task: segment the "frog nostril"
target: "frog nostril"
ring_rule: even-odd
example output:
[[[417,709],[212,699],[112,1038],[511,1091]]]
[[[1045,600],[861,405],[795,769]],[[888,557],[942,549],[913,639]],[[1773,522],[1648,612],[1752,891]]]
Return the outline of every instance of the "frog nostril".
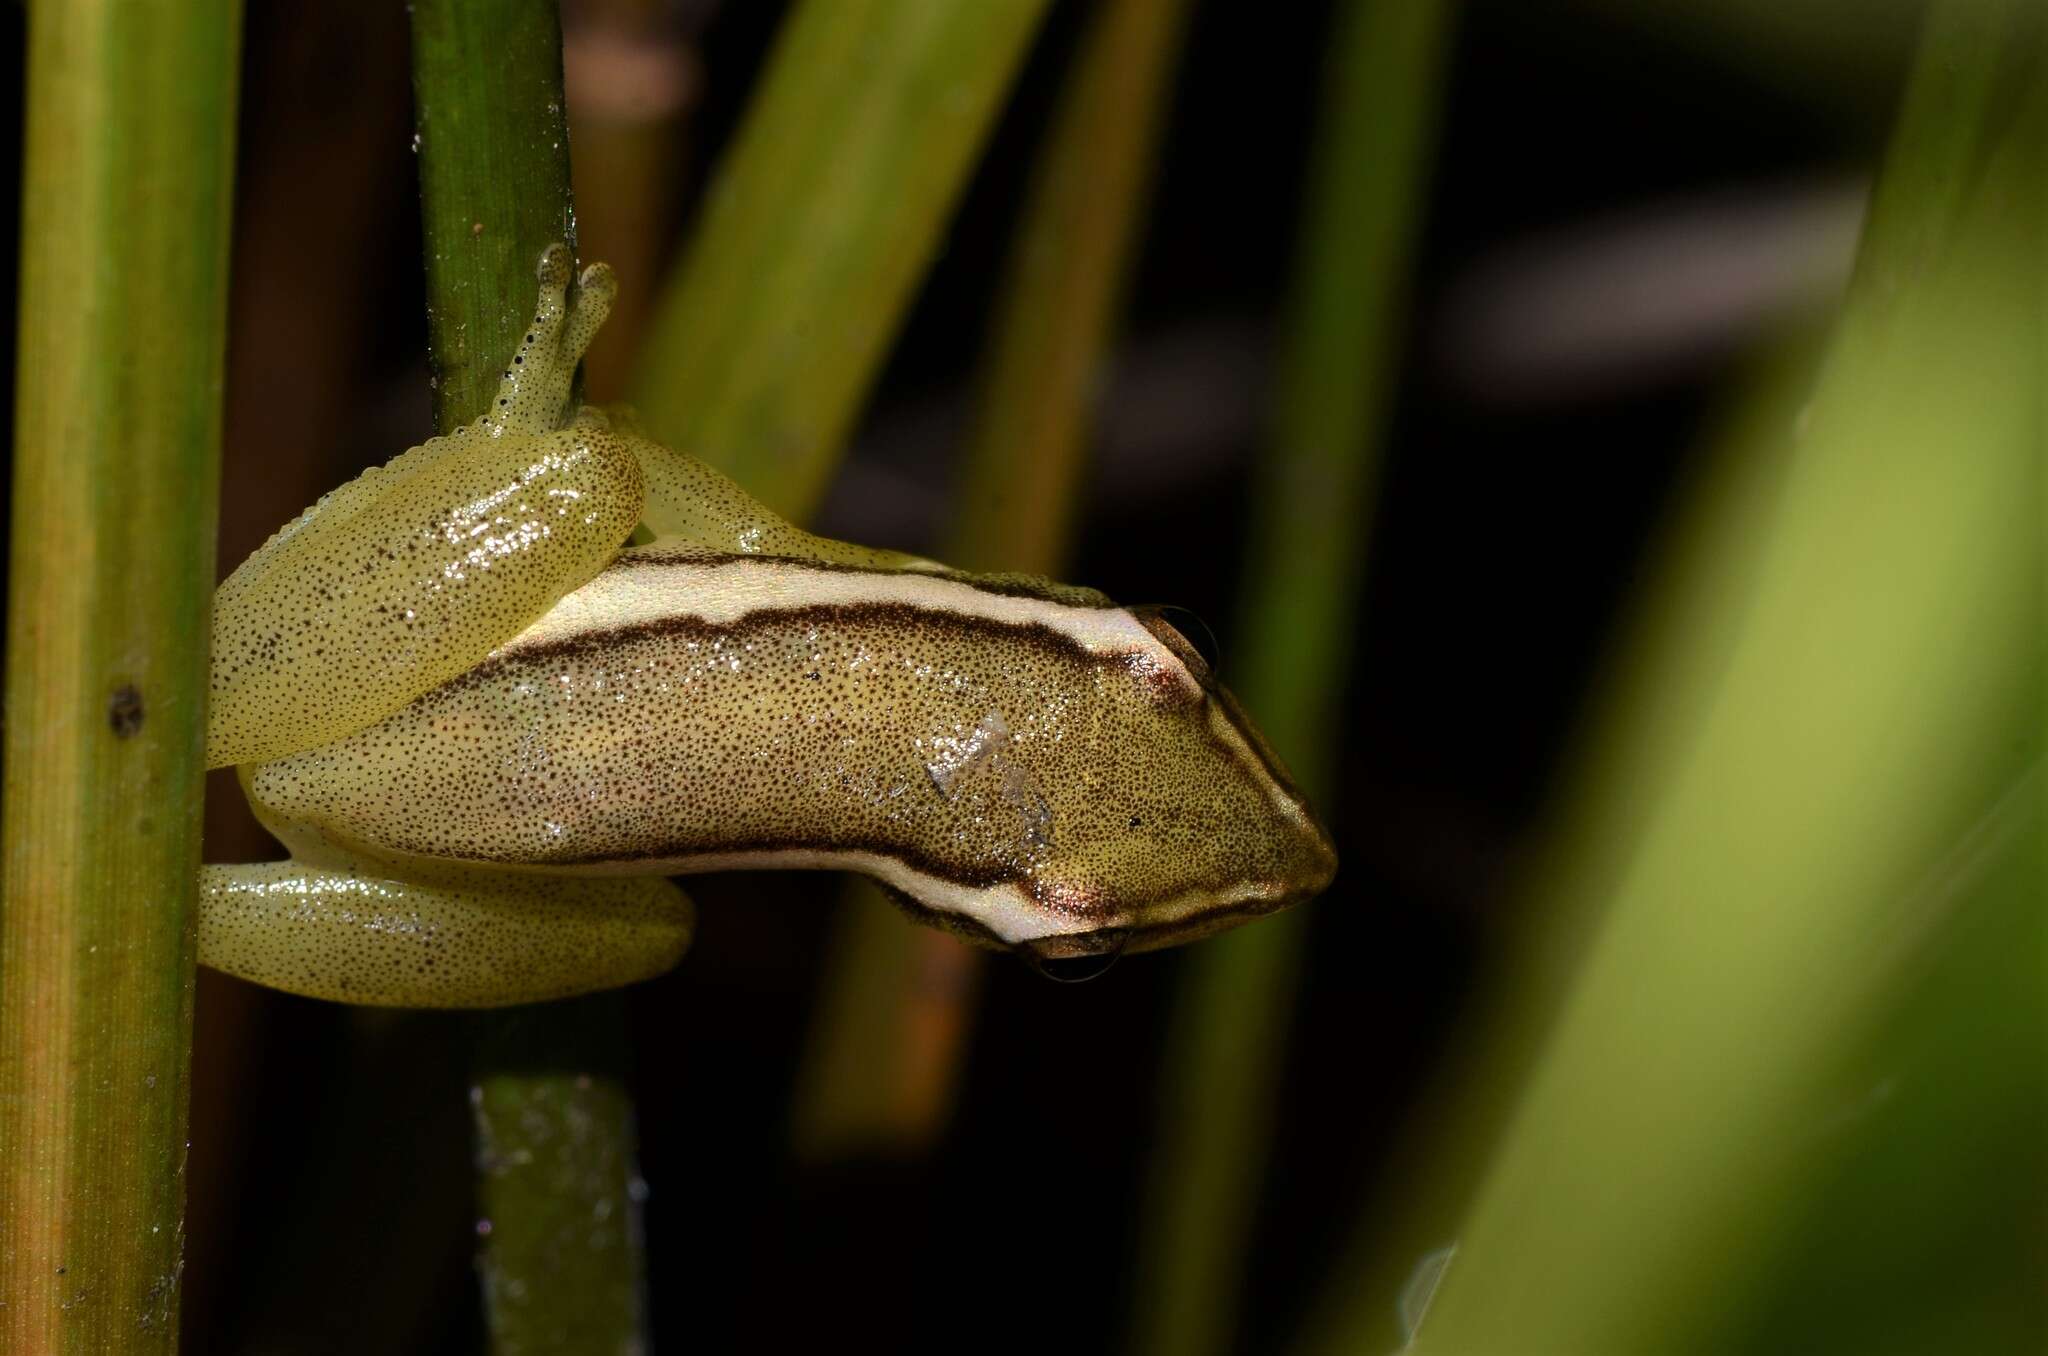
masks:
[[[1086,940],[1104,944],[1103,949],[1083,954],[1046,955],[1034,950],[1025,950],[1020,954],[1044,977],[1060,983],[1077,983],[1097,978],[1111,968],[1121,955],[1128,941],[1128,932],[1119,930],[1094,935]]]

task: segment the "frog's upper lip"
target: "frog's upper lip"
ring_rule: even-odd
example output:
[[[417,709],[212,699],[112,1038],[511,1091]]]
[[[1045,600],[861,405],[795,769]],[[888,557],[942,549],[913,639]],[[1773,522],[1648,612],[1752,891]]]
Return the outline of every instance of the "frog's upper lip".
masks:
[[[1318,896],[1328,884],[1328,877],[1314,885],[1265,896],[1256,896],[1222,903],[1162,924],[1135,930],[1126,949],[1133,952],[1160,949],[1199,939],[1241,922],[1279,912]]]
[[[1237,897],[1161,922],[1149,924],[1110,923],[1098,928],[1048,935],[1016,943],[998,943],[1027,956],[1055,954],[1061,957],[1081,957],[1115,950],[1132,953],[1166,948],[1205,937],[1240,923],[1290,908],[1322,894],[1335,875],[1336,856],[1326,837],[1318,837],[1322,869],[1304,884],[1291,888],[1275,883],[1249,883]]]

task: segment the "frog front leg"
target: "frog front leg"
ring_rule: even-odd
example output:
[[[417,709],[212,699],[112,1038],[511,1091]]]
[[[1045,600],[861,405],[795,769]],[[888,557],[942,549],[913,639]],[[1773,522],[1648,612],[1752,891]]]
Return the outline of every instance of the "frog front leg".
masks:
[[[615,283],[602,265],[587,269],[572,300],[570,255],[558,244],[542,257],[534,320],[507,366],[490,410],[469,426],[415,448],[320,500],[241,566],[216,595],[209,764],[255,764],[326,743],[368,726],[469,668],[601,569],[636,525],[645,493],[635,456],[602,420],[569,419],[573,370],[611,305]],[[689,943],[691,907],[677,889],[655,878],[584,881],[456,867],[412,869],[400,880],[379,860],[301,841],[286,829],[294,862],[203,867],[198,933],[202,962],[276,988],[350,1002],[430,1007],[478,1007],[551,998],[629,983],[669,968]],[[421,757],[449,756],[445,746],[421,749]]]
[[[451,867],[430,880],[402,881],[379,877],[373,864],[318,866],[290,862],[202,867],[198,933],[199,957],[205,964],[271,988],[354,1004],[430,1008],[483,1008],[554,999],[638,982],[672,968],[690,943],[692,905],[673,884],[656,877],[567,878]]]
[[[609,309],[616,283],[603,265],[586,270],[572,299],[569,252],[557,244],[542,257],[534,320],[508,365],[490,411],[463,429],[420,445],[329,494],[272,537],[222,584],[215,597],[208,748],[209,767],[265,761],[344,737],[402,708],[419,695],[463,673],[604,567],[640,519],[645,492],[639,464],[627,441],[597,420],[570,420],[569,396],[576,364]]]

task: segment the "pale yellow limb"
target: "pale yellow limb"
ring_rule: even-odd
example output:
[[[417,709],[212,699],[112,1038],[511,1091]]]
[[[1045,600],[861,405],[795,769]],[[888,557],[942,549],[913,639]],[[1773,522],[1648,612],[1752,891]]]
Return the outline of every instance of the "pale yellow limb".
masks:
[[[942,575],[1003,589],[1014,589],[1083,606],[1109,606],[1110,600],[1096,590],[1063,584],[1025,573],[967,573],[910,553],[832,539],[798,528],[752,497],[737,482],[696,457],[661,446],[637,434],[629,408],[583,409],[578,418],[601,421],[622,435],[640,463],[647,488],[643,521],[654,535],[648,546],[658,549],[681,547],[721,554],[783,557],[857,569]]]
[[[200,962],[263,985],[313,997],[360,1004],[428,1008],[484,1008],[559,998],[637,982],[671,969],[687,948],[693,931],[694,908],[678,888],[657,877],[572,878],[489,871],[449,872],[433,884],[385,879],[365,872],[282,863],[202,867],[198,939]]]
[[[570,398],[576,367],[609,312],[618,290],[615,275],[607,264],[593,264],[582,272],[575,297],[566,295],[574,266],[567,246],[558,242],[544,250],[538,270],[540,288],[533,321],[505,371],[490,410],[478,422],[489,436],[550,433],[564,426],[570,419]]]
[[[603,567],[640,519],[644,490],[637,456],[601,419],[562,426],[573,369],[608,308],[614,288],[608,270],[594,266],[573,303],[565,300],[568,254],[558,246],[545,257],[534,327],[506,372],[493,413],[455,433],[418,446],[324,497],[244,562],[218,590],[214,607],[208,766],[260,762],[333,741],[366,727],[468,669]]]
[[[803,559],[869,569],[941,571],[946,567],[908,553],[838,541],[802,530],[759,502],[731,478],[696,457],[661,446],[638,433],[631,410],[616,406],[582,411],[582,417],[602,419],[624,437],[640,464],[647,492],[643,519],[659,545],[691,547],[713,552]]]

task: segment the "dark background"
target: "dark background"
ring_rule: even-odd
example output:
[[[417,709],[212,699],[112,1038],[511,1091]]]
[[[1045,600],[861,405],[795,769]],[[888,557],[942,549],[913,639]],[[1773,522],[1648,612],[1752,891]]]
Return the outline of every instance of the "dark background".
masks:
[[[1514,927],[1520,866],[1541,839],[1559,766],[1596,697],[1605,652],[1707,426],[1753,348],[1826,296],[1849,260],[1811,242],[1847,221],[1886,130],[1916,13],[1904,2],[1862,7],[1854,25],[1804,24],[1762,5],[1474,0],[1456,30],[1360,604],[1331,821],[1344,869],[1314,915],[1277,1111],[1273,1164],[1254,1231],[1243,1350],[1275,1348],[1328,1285],[1357,1220],[1402,1192],[1384,1166],[1480,977]],[[1134,956],[1096,984],[1056,988],[1013,963],[993,966],[970,1040],[956,1120],[931,1157],[796,1166],[787,1149],[791,1096],[829,940],[832,891],[814,876],[699,879],[700,939],[681,969],[632,995],[655,1337],[660,1349],[767,1349],[856,1337],[885,1349],[1114,1348],[1124,1331],[1163,1033],[1180,955]],[[476,1347],[465,1052],[473,1028],[459,1016],[352,1012],[201,973],[185,1315],[190,1351],[441,1351]],[[1204,0],[1193,17],[1105,411],[1075,577],[1126,599],[1175,601],[1207,619],[1230,672],[1244,502],[1262,431],[1328,18],[1325,7]],[[405,18],[399,6],[257,0],[247,26],[229,378],[221,573],[322,490],[416,442],[429,427]],[[877,390],[824,525],[832,534],[915,548],[936,537],[967,388],[1025,178],[1085,6],[1056,7]],[[677,4],[670,22],[693,41],[704,82],[676,174],[683,222],[761,67],[781,6]],[[1629,273],[1645,319],[1603,340],[1557,340],[1565,315],[1528,298],[1556,270],[1594,265],[1657,231],[1656,265]],[[219,780],[209,801],[209,860],[276,856]],[[11,7],[5,56],[19,88],[21,14]]]

